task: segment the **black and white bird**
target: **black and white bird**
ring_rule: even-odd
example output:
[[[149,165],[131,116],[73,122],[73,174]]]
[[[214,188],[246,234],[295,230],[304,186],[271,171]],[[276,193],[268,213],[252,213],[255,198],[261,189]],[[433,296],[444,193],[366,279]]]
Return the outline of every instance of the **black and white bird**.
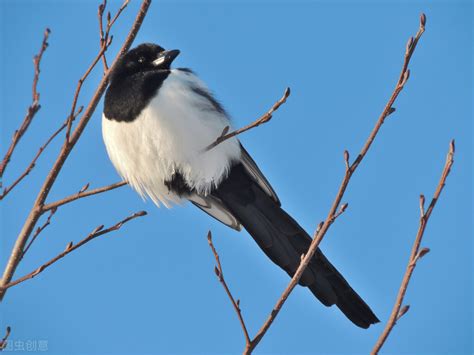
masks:
[[[269,258],[291,276],[297,270],[301,255],[307,251],[312,239],[298,223],[281,208],[281,204],[275,192],[256,164],[236,137],[229,139],[210,150],[205,149],[220,136],[226,126],[230,126],[229,115],[212,95],[207,87],[191,70],[184,68],[171,69],[170,65],[180,52],[176,50],[165,50],[156,44],[142,44],[127,53],[117,65],[111,77],[105,100],[102,124],[103,137],[108,154],[118,173],[143,197],[149,196],[157,206],[162,204],[167,207],[188,200],[205,212],[233,229],[239,230],[243,226]],[[369,307],[318,249],[299,283],[307,287],[326,306],[336,305],[358,327],[366,328],[379,321]]]

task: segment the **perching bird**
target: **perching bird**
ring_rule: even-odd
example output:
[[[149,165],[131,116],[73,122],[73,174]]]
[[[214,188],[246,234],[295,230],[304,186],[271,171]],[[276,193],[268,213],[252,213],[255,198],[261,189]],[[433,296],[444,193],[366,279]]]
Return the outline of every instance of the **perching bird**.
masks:
[[[171,69],[170,65],[180,52],[176,50],[166,50],[155,44],[142,44],[127,53],[117,65],[110,79],[110,85],[106,93],[102,123],[103,137],[109,157],[120,175],[143,197],[147,195],[158,205],[162,204],[169,207],[186,199],[213,217],[232,228],[240,230],[242,225],[272,261],[292,276],[300,263],[300,256],[307,251],[312,239],[298,223],[282,209],[279,199],[271,186],[249,154],[235,136],[209,150],[205,150],[230,124],[229,115],[212,95],[207,87],[191,70],[183,68]],[[326,306],[336,305],[357,326],[366,328],[379,321],[369,307],[318,249],[299,283],[307,287]]]

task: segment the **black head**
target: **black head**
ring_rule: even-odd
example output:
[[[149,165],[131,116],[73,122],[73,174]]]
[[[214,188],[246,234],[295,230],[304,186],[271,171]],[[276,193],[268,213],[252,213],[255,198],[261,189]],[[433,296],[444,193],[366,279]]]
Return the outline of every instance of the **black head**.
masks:
[[[148,43],[144,43],[130,50],[119,62],[113,74],[112,79],[128,77],[137,73],[158,70],[166,70],[170,69],[170,66],[174,59],[179,55],[180,51],[178,50],[169,50],[167,51],[159,45]]]

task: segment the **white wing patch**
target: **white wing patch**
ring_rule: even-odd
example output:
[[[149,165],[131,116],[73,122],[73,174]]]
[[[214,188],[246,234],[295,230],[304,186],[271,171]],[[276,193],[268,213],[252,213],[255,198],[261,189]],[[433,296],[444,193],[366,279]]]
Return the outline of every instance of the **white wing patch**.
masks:
[[[237,219],[222,203],[220,199],[216,197],[211,195],[205,196],[200,196],[196,194],[186,197],[196,206],[208,214],[221,222],[226,225],[238,231],[240,231],[242,227],[240,223]]]

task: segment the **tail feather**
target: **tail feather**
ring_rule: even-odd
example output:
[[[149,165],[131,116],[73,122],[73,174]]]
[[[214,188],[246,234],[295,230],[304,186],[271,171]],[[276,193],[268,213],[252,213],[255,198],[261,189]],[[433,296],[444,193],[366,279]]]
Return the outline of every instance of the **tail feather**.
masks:
[[[220,199],[241,223],[269,258],[292,277],[300,263],[300,256],[307,251],[312,240],[310,236],[301,228],[297,222],[275,203],[248,174],[240,164],[233,167],[229,177],[212,193]],[[336,305],[352,322],[362,328],[366,328],[379,321],[369,307],[351,287],[345,279],[318,249],[299,282],[302,285],[308,287],[317,298],[326,306]]]

